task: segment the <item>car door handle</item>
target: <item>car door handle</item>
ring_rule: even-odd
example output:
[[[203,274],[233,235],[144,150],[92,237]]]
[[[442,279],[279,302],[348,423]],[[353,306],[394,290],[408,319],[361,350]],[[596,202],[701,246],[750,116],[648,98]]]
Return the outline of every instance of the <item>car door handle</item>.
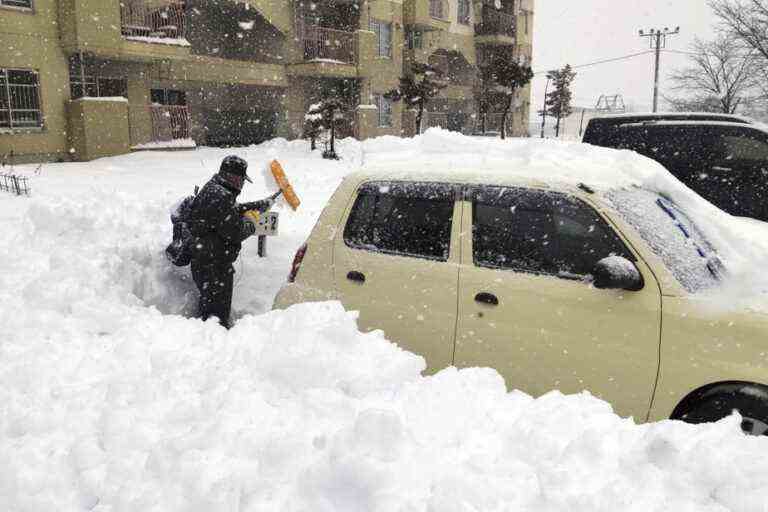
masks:
[[[354,271],[350,271],[347,275],[347,279],[351,281],[362,283],[366,282],[366,278],[364,274],[360,272]]]
[[[494,306],[498,306],[499,302],[498,298],[494,295],[490,293],[483,292],[478,294],[474,297],[476,302],[490,305]]]

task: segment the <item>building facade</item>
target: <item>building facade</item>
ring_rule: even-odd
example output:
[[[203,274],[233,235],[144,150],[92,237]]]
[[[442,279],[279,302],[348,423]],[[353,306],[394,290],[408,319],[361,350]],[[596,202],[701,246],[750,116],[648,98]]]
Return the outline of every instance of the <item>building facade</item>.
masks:
[[[497,129],[500,121],[496,102],[481,102],[477,66],[499,53],[531,58],[533,0],[0,0],[0,47],[7,50],[0,53],[0,160],[10,162],[87,160],[142,149],[204,145],[248,145],[276,136],[301,137],[308,107],[329,95],[341,99],[348,106],[338,123],[341,135],[363,138],[384,135],[412,136],[415,132],[415,114],[383,96],[396,86],[414,62],[426,62],[442,69],[450,83],[429,105],[422,127],[438,126],[467,133]],[[526,134],[531,90],[521,90],[508,124],[512,135]]]

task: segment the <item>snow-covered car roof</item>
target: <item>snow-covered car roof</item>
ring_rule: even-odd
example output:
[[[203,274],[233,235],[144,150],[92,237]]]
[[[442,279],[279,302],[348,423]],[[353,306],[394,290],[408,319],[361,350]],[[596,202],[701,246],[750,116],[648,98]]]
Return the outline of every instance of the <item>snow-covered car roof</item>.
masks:
[[[485,137],[467,137],[457,133],[431,129],[423,136],[411,139],[382,138],[364,142],[364,164],[357,176],[369,180],[403,180],[516,186],[525,185],[556,188],[574,188],[584,183],[596,191],[633,186],[655,189],[654,185],[659,177],[671,177],[659,163],[631,151],[610,149],[574,142],[565,142],[537,139],[512,139],[504,141]],[[685,188],[677,181],[675,188]]]

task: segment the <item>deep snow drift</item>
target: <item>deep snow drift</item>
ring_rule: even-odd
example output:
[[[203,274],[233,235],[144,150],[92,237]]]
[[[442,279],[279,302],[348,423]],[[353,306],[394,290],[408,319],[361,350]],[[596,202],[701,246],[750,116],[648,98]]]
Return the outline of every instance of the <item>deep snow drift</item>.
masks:
[[[397,158],[412,165],[468,165],[480,155],[490,167],[506,157],[508,167],[529,164],[541,172],[559,165],[565,178],[588,165],[595,171],[625,160],[622,171],[649,168],[647,176],[622,175],[620,179],[673,188],[683,202],[705,212],[716,235],[721,229],[734,253],[741,248],[729,224],[757,236],[763,227],[709,211],[640,157],[575,146],[583,155],[568,162],[557,158],[575,149],[550,142],[477,140],[435,131],[414,140],[385,139],[341,142],[342,162],[327,162],[308,152],[307,143],[278,141],[234,151],[208,149],[186,152],[142,153],[88,163],[47,165],[31,179],[33,198],[0,195],[0,455],[0,510],[17,511],[377,511],[637,510],[762,511],[768,498],[768,440],[742,436],[738,417],[702,427],[670,422],[638,426],[613,414],[608,405],[586,394],[565,397],[555,392],[535,400],[519,392],[507,393],[500,377],[491,369],[446,370],[433,377],[420,377],[424,361],[386,341],[382,333],[360,334],[351,315],[336,304],[301,305],[288,311],[265,313],[287,272],[295,249],[304,241],[324,204],[343,176],[365,164],[377,165]],[[170,236],[169,207],[209,177],[221,158],[232,151],[248,159],[255,179],[271,157],[281,160],[305,204],[298,214],[282,209],[281,236],[270,244],[270,258],[259,260],[253,242],[247,243],[237,267],[234,308],[239,320],[232,332],[182,316],[195,299],[186,269],[173,269],[161,256]],[[242,200],[258,199],[268,191],[256,178]]]

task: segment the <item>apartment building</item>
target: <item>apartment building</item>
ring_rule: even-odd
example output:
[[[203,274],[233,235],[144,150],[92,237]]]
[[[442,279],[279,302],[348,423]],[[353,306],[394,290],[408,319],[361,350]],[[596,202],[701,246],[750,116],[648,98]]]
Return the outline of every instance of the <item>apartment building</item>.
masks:
[[[414,135],[415,114],[384,98],[414,61],[428,62],[443,69],[451,84],[430,105],[423,126],[437,126],[469,133],[498,126],[498,114],[493,107],[479,110],[477,66],[499,52],[530,57],[533,0],[0,0],[0,47],[7,50],[0,53],[0,159],[12,162],[86,160],[142,149],[204,145],[247,145],[275,136],[301,137],[308,106],[330,95],[341,98],[348,107],[339,120],[341,135],[365,138],[382,135]],[[511,134],[524,135],[527,128],[530,91],[524,90],[509,121]]]

